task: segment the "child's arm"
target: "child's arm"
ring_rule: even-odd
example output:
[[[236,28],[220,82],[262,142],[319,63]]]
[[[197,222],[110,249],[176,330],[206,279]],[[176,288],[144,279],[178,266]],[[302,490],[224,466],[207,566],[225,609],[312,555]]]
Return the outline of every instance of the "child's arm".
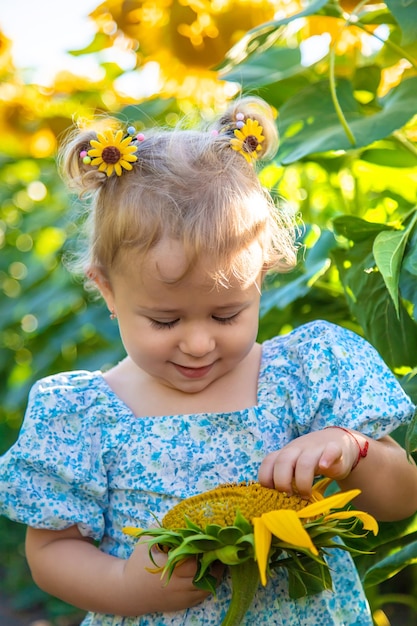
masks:
[[[161,579],[160,574],[147,572],[146,568],[155,568],[148,556],[148,545],[140,541],[130,558],[125,560],[105,554],[95,547],[90,540],[82,537],[77,527],[73,526],[63,531],[43,530],[28,528],[26,542],[26,552],[29,565],[35,582],[45,591],[83,610],[126,616],[134,616],[155,612],[169,612],[183,609],[196,605],[205,599],[209,594],[196,588],[192,582],[196,569],[196,562],[190,559],[176,568],[169,583]],[[166,558],[163,553],[159,553],[154,557],[158,565],[163,565]]]
[[[354,500],[353,506],[367,511],[382,521],[402,519],[411,515],[417,510],[417,469],[415,463],[407,458],[406,452],[390,437],[384,437],[379,440],[373,440],[356,431],[350,431],[356,438],[362,450],[367,440],[369,444],[367,456],[361,459],[352,470],[358,458],[359,448],[354,439],[345,431],[337,428],[326,428],[297,438],[281,449],[268,455],[262,463],[259,472],[259,481],[264,485],[291,493],[293,481],[296,489],[302,495],[309,495],[315,475],[320,475],[335,479],[343,490],[358,488],[363,492]]]

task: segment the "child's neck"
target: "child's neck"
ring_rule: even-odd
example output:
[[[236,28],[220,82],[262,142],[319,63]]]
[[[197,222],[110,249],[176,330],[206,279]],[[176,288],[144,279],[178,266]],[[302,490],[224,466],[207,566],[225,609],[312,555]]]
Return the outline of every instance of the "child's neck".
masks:
[[[258,379],[262,350],[260,344],[255,344],[249,354],[234,369],[212,383],[200,392],[194,393],[187,393],[168,386],[162,382],[150,376],[134,364],[128,357],[116,366],[104,374],[105,380],[122,401],[126,404],[137,417],[155,417],[169,415],[234,412],[257,405]]]

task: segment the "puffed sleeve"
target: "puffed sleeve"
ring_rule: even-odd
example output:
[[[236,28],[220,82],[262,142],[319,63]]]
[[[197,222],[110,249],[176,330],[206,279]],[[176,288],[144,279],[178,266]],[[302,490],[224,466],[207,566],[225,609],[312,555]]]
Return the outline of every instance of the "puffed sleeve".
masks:
[[[292,363],[287,381],[293,414],[300,435],[332,425],[342,426],[360,431],[374,438],[379,438],[390,433],[400,425],[408,422],[413,414],[414,406],[394,375],[374,348],[357,334],[342,327],[327,322],[319,321],[303,326],[291,333],[286,345],[288,363]]]
[[[106,472],[103,462],[99,421],[94,415],[100,413],[100,407],[95,408],[95,394],[89,379],[90,373],[76,372],[46,378],[35,384],[30,393],[26,414],[18,440],[10,450],[0,458],[0,514],[35,528],[61,530],[78,523],[81,533],[100,541],[104,528],[103,514],[107,505],[107,489]]]

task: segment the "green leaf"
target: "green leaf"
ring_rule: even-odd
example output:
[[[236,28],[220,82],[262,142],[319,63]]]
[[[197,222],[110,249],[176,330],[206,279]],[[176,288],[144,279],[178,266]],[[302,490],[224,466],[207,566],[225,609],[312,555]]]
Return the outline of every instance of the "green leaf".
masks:
[[[366,150],[361,153],[361,160],[377,165],[399,168],[411,168],[417,166],[417,155],[403,147],[397,145],[390,148],[371,148]]]
[[[68,53],[75,57],[96,52],[100,52],[104,49],[111,47],[113,44],[113,38],[106,34],[98,31],[95,35],[91,43],[87,46],[81,49],[73,50],[68,51]]]
[[[194,553],[203,552],[209,550],[213,550],[222,545],[217,538],[206,535],[200,535],[198,536],[192,536],[186,537],[182,543],[184,550],[189,550]]]
[[[376,564],[370,567],[365,573],[363,580],[363,584],[366,586],[371,586],[376,585],[392,577],[407,566],[412,564],[417,563],[417,541],[412,542],[412,543],[383,559]]]
[[[303,17],[316,13],[327,4],[328,0],[315,0],[303,9],[287,18],[267,22],[247,32],[239,42],[226,54],[223,62],[214,68],[214,70],[225,73],[230,71],[236,65],[242,62],[253,53],[266,49],[273,45],[280,35],[282,31],[282,27],[287,25],[297,19]]]
[[[402,32],[402,42],[404,45],[414,43],[417,41],[417,0],[385,0],[388,7],[398,23]]]
[[[404,259],[403,266],[404,269],[411,274],[417,277],[417,228],[411,238],[409,248],[406,252]]]
[[[288,48],[272,47],[261,53],[255,53],[243,62],[220,74],[220,78],[230,81],[238,82],[246,89],[256,88],[276,82],[305,70],[300,64],[301,60],[301,53],[299,48]]]
[[[224,544],[228,544],[235,545],[238,540],[242,537],[242,530],[234,526],[232,527],[225,527],[221,529],[217,536],[219,540]]]
[[[396,23],[394,18],[387,8],[387,7],[381,4],[371,4],[362,6],[357,14],[361,24],[373,24],[371,25],[380,24],[388,24],[395,25]]]
[[[242,558],[240,556],[240,550],[236,546],[232,545],[226,545],[222,547],[215,549],[213,553],[216,559],[227,565],[237,565],[242,562]],[[243,558],[246,560],[247,556]]]
[[[300,566],[295,566],[287,565],[288,570],[289,596],[293,599],[297,599],[309,595],[313,595],[321,592],[325,590],[333,590],[332,581],[330,572],[328,566],[303,555],[299,557]]]
[[[260,313],[262,317],[269,311],[275,308],[282,310],[291,303],[307,294],[311,288],[311,285],[327,270],[329,263],[330,250],[334,247],[335,243],[334,234],[330,231],[324,230],[321,234],[315,245],[305,250],[304,262],[300,262],[295,270],[289,274],[283,274],[277,277],[276,281],[278,285],[268,289],[266,284],[266,288],[262,293]]]
[[[205,531],[206,534],[217,538],[219,534],[220,531],[223,527],[217,524],[210,524],[206,526]]]
[[[201,581],[209,575],[208,570],[212,563],[216,562],[218,559],[214,551],[209,551],[204,553],[198,557],[198,567],[197,572],[194,579],[196,581]]]
[[[417,450],[417,408],[414,413],[413,418],[409,424],[407,429],[406,438],[406,449],[409,454]],[[414,375],[415,382],[417,383],[417,376]]]
[[[250,535],[253,534],[253,527],[249,521],[243,516],[239,509],[238,509],[236,513],[236,516],[234,522],[234,526],[238,527],[242,532],[242,533],[246,535]]]
[[[405,375],[400,381],[402,386],[406,392],[417,406],[417,366],[412,371]],[[415,449],[417,450],[417,446]]]
[[[341,235],[354,242],[359,242],[368,240],[374,237],[381,232],[387,230],[391,230],[394,228],[387,224],[371,222],[355,216],[344,215],[334,219],[332,223],[337,234]]]
[[[329,84],[324,81],[309,86],[298,92],[281,107],[278,119],[278,125],[281,137],[281,144],[276,160],[282,164],[292,163],[310,154],[339,150],[350,150],[352,147],[338,119],[331,99]],[[336,88],[338,100],[348,124],[356,139],[356,148],[363,147],[388,136],[405,125],[415,113],[415,94],[417,90],[417,76],[403,81],[379,101],[380,110],[372,114],[362,110],[354,98],[352,84],[346,80],[339,80]]]
[[[193,582],[194,586],[204,591],[207,591],[215,596],[216,596],[217,580],[215,577],[208,573],[206,573],[200,578],[198,574],[194,577]]]
[[[405,230],[390,231],[392,232],[385,231],[378,234],[374,240],[373,249],[373,254],[377,265],[393,301],[397,315],[399,317],[399,280],[401,265],[409,236],[417,220],[417,212]]]
[[[367,339],[379,352],[384,360],[391,368],[402,367],[413,367],[415,363],[415,347],[417,343],[417,325],[412,319],[401,302],[399,304],[399,315],[397,315],[392,299],[388,292],[381,273],[375,270],[375,263],[372,251],[373,237],[368,240],[364,240],[346,249],[336,249],[332,251],[332,257],[335,262],[346,293],[349,309],[362,328]]]
[[[165,120],[167,114],[178,111],[175,98],[161,98],[157,97],[141,102],[140,106],[136,105],[128,105],[115,114],[115,117],[126,123],[126,119],[131,123],[141,123],[145,126],[149,125],[150,120],[155,120],[160,119]]]

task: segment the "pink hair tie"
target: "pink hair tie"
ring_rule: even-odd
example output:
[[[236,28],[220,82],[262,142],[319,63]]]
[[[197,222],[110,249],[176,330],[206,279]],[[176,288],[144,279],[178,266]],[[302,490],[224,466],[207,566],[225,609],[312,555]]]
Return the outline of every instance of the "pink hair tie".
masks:
[[[341,426],[333,425],[329,426],[326,426],[325,429],[332,428],[336,428],[341,430],[347,433],[355,442],[358,448],[358,456],[351,469],[352,472],[358,464],[361,459],[366,457],[368,452],[369,446],[369,442],[367,439],[362,447],[360,443],[354,434],[348,429]]]

